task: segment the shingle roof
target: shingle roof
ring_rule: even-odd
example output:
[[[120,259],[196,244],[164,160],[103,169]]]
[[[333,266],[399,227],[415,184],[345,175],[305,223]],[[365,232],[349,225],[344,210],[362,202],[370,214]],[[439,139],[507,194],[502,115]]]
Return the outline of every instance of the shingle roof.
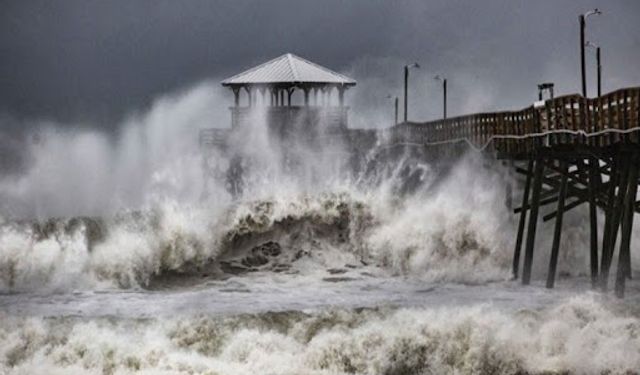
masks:
[[[355,85],[356,81],[295,55],[288,53],[255,67],[226,79],[221,82],[223,86],[253,84],[301,83],[318,84],[334,84]]]

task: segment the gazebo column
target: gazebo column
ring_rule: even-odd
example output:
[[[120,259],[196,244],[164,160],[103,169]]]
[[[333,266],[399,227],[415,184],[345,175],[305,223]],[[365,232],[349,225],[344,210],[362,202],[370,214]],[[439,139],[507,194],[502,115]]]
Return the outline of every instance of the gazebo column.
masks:
[[[239,104],[240,98],[239,96],[240,92],[240,88],[235,86],[231,88],[233,89],[232,90],[234,95],[234,103],[235,107],[238,107],[240,103]]]
[[[265,106],[266,101],[265,96],[265,88],[263,87],[259,87],[258,89],[257,87],[257,92],[256,97],[259,92],[260,95],[260,104],[261,106]],[[257,101],[256,99],[256,103],[257,105]]]
[[[251,87],[247,85],[248,86],[244,86],[245,91],[247,92],[248,98],[248,107],[251,107],[253,103],[252,92],[252,91]]]
[[[346,86],[342,85],[338,87],[339,105],[340,107],[344,107],[344,97],[345,87]]]
[[[284,91],[282,88],[280,91],[280,105],[283,106],[284,106]]]
[[[309,106],[309,93],[310,89],[308,87],[304,87],[303,89],[304,93],[304,104],[305,106]]]
[[[287,98],[288,106],[291,106],[291,101],[292,95],[295,89],[295,88],[292,87],[287,89]]]

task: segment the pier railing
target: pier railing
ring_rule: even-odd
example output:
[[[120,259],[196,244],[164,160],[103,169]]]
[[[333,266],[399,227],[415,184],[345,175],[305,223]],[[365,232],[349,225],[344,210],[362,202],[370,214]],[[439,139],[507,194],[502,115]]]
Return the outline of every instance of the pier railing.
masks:
[[[476,149],[492,148],[504,157],[515,157],[528,155],[537,145],[584,144],[602,147],[622,141],[639,143],[640,113],[640,87],[619,89],[598,98],[585,98],[579,95],[567,95],[548,100],[541,106],[533,106],[517,111],[511,111],[475,114],[421,123],[409,122],[398,124],[391,129],[387,142],[408,142],[434,145],[458,142],[467,142]]]

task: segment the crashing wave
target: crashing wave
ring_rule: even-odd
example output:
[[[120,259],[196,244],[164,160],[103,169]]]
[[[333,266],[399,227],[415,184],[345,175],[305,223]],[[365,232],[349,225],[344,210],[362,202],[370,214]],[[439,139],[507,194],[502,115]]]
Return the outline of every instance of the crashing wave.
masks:
[[[295,311],[237,315],[228,317],[208,316],[134,320],[107,318],[88,321],[76,318],[40,318],[4,317],[0,321],[0,372],[10,374],[42,372],[52,373],[150,373],[275,374],[352,374],[383,375],[456,373],[461,374],[634,374],[640,366],[640,319],[632,313],[611,307],[611,302],[591,295],[583,295],[541,310],[503,310],[490,306],[396,309],[386,308],[307,312]]]
[[[206,208],[182,207],[167,203],[158,209],[145,212],[127,213],[111,219],[76,218],[68,219],[52,219],[45,222],[9,222],[0,226],[0,284],[3,290],[22,290],[42,287],[59,288],[79,288],[104,284],[125,288],[150,285],[154,278],[169,273],[180,274],[185,276],[215,272],[223,265],[241,266],[244,271],[263,269],[269,258],[279,257],[283,267],[290,267],[292,262],[314,249],[321,251],[328,246],[347,251],[356,247],[368,219],[364,204],[348,200],[347,195],[329,194],[315,198],[303,197],[297,200],[251,202],[235,206],[219,215],[210,214]]]
[[[496,244],[486,241],[487,235],[472,226],[473,222],[430,222],[427,217],[415,217],[406,206],[398,205],[373,206],[366,196],[355,197],[346,193],[305,196],[283,200],[274,199],[238,204],[219,213],[211,212],[205,207],[185,207],[167,202],[154,210],[124,214],[108,219],[81,218],[50,220],[43,223],[11,222],[0,225],[0,288],[6,291],[18,291],[46,287],[51,289],[92,288],[99,286],[126,288],[148,287],[160,278],[167,276],[198,277],[256,271],[301,272],[294,267],[303,258],[312,258],[318,267],[335,268],[349,263],[353,265],[373,264],[396,273],[422,275],[438,269],[437,264],[456,262],[476,265],[481,258],[495,263],[490,250]],[[437,263],[421,266],[417,259],[421,257]]]
[[[428,183],[410,194],[398,196],[392,180],[370,189],[344,187],[333,192],[275,194],[252,201],[242,201],[223,205],[207,203],[192,205],[166,200],[155,203],[152,209],[125,213],[109,218],[78,218],[51,220],[41,223],[7,221],[0,225],[0,291],[36,290],[40,288],[58,290],[170,286],[174,283],[255,272],[274,272],[290,274],[304,274],[310,270],[368,266],[375,267],[391,275],[418,277],[430,281],[479,283],[509,279],[514,226],[514,218],[501,203],[504,199],[504,176],[494,173],[475,173],[478,162],[466,160],[434,187]],[[567,239],[573,239],[561,268],[580,262],[580,223],[567,220]]]

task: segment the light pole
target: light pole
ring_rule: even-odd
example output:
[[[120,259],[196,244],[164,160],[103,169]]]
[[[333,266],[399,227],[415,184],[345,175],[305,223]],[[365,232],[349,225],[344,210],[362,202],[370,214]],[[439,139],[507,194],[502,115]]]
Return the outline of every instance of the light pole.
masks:
[[[595,197],[595,187],[596,181],[595,177],[598,173],[598,160],[594,157],[589,157],[589,184],[588,188],[589,204],[590,230],[590,251],[591,265],[592,285],[595,285],[596,280],[595,277],[598,272],[598,245],[597,222],[597,209]],[[600,10],[596,8],[579,16],[580,28],[580,40],[581,62],[582,84],[582,94],[585,99],[587,98],[587,88],[585,66],[585,30],[586,20],[589,16],[603,14]]]
[[[541,101],[543,100],[543,95],[545,91],[548,91],[550,97],[550,101],[554,99],[554,83],[550,82],[545,82],[547,83],[542,83],[538,85],[538,100]]]
[[[443,89],[443,119],[447,119],[447,81],[446,77],[442,77],[438,75],[437,75],[433,78],[438,81],[442,81]]]
[[[587,41],[585,45],[587,47],[591,47],[589,48],[595,49],[596,53],[597,69],[597,96],[600,97],[601,95],[601,75],[602,71],[601,58],[601,50],[599,46],[592,42],[588,41]]]
[[[580,30],[580,41],[581,63],[582,91],[583,97],[587,98],[587,87],[585,67],[585,31],[586,19],[590,16],[603,14],[597,7],[579,16]]]
[[[409,69],[413,67],[418,68],[421,66],[417,63],[412,63],[414,64],[409,64],[404,66],[404,122],[408,122],[408,83]]]
[[[389,99],[394,99],[394,108],[395,110],[394,115],[395,113],[394,120],[394,124],[395,126],[398,122],[398,107],[399,101],[398,96],[395,96],[395,97],[390,94],[385,97]]]

